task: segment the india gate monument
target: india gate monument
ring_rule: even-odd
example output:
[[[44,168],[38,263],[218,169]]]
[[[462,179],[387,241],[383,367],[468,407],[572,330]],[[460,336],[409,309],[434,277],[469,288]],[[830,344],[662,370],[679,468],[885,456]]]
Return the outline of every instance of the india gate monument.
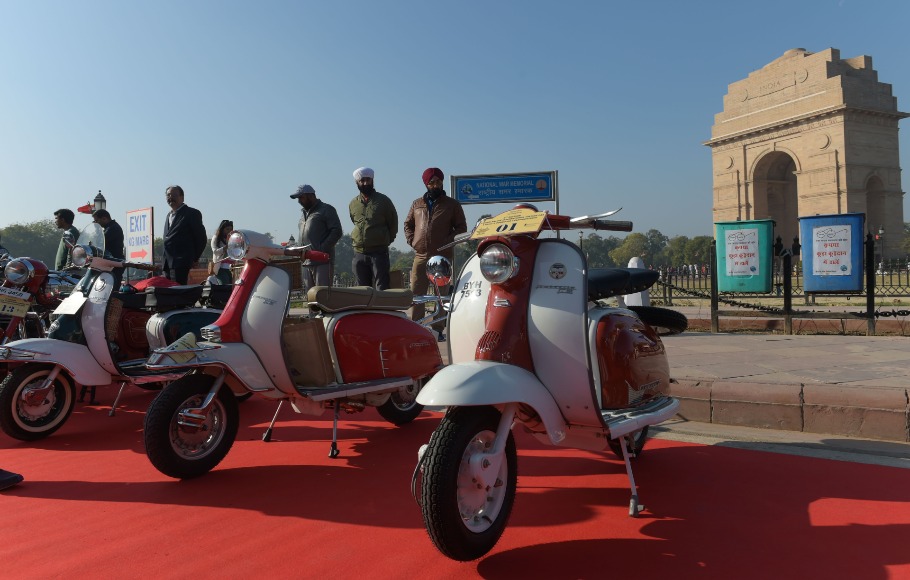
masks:
[[[800,48],[786,51],[781,57],[728,86],[721,113],[717,114],[707,146],[712,149],[713,171],[713,221],[775,219],[775,236],[780,236],[787,248],[799,234],[798,217],[822,214],[865,213],[867,233],[883,233],[875,253],[887,258],[899,256],[904,222],[899,153],[898,122],[909,115],[899,111],[890,84],[880,82],[870,56],[841,59],[839,50],[831,48],[813,53]]]

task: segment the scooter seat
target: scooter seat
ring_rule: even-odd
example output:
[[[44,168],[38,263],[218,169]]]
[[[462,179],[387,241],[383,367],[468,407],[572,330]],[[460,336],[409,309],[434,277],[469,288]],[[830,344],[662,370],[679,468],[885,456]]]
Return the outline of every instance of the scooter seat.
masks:
[[[609,268],[605,269],[591,269],[588,274],[588,300],[593,301],[608,298],[613,296],[629,294],[642,291],[653,285],[659,277],[659,272],[651,270],[638,268]]]
[[[182,307],[194,306],[202,295],[203,287],[200,285],[178,285],[180,286],[162,287],[149,287],[143,292],[146,296],[145,307],[158,312],[162,312]]]
[[[356,309],[404,310],[412,306],[413,293],[409,290],[396,289],[392,290],[376,290],[371,287],[353,287],[347,288],[339,287],[315,286],[308,291],[307,298],[310,308],[328,313]]]

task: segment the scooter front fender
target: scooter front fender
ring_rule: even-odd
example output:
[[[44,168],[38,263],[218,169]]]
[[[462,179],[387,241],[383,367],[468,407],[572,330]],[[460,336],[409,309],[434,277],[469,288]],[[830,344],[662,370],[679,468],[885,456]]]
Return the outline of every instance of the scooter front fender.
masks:
[[[266,391],[276,388],[258,357],[249,345],[242,343],[214,343],[200,342],[197,349],[188,349],[169,354],[165,349],[159,349],[150,357],[146,366],[150,369],[156,370],[171,369],[187,369],[214,366],[226,367],[243,385],[247,389],[251,391]],[[191,355],[188,360],[174,360],[177,354]]]
[[[534,409],[540,417],[553,444],[559,444],[566,436],[567,424],[551,394],[534,374],[520,367],[491,361],[475,361],[449,365],[434,375],[418,394],[417,402],[425,406],[475,406],[500,405],[514,402],[526,405]]]
[[[53,364],[62,366],[73,378],[79,384],[90,386],[107,385],[111,383],[111,374],[99,364],[85,345],[52,339],[41,338],[18,340],[7,344],[0,351],[4,356],[0,359],[0,363],[11,362]]]

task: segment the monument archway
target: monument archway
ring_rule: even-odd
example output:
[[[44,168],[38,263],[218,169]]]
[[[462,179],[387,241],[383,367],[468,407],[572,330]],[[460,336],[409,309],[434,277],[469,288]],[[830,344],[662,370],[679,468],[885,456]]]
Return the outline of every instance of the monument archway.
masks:
[[[879,252],[887,258],[899,256],[904,219],[899,157],[898,122],[909,115],[899,111],[889,84],[881,83],[868,55],[841,60],[839,50],[831,48],[815,53],[795,48],[747,77],[729,85],[724,100],[724,111],[715,116],[711,139],[704,143],[712,149],[713,175],[713,214],[714,222],[774,218],[777,232],[788,247],[798,234],[798,217],[820,214],[865,213],[868,232],[886,232]]]

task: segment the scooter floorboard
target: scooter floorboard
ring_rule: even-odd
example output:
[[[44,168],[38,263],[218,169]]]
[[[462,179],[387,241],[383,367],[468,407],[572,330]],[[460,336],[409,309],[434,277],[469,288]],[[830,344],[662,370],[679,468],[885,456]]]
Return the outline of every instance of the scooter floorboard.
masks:
[[[367,393],[387,389],[391,390],[406,387],[414,383],[413,379],[409,377],[401,377],[397,378],[391,378],[372,381],[364,381],[353,383],[347,383],[331,386],[319,388],[296,386],[298,393],[315,401],[320,401],[339,398],[344,396],[348,396]]]

